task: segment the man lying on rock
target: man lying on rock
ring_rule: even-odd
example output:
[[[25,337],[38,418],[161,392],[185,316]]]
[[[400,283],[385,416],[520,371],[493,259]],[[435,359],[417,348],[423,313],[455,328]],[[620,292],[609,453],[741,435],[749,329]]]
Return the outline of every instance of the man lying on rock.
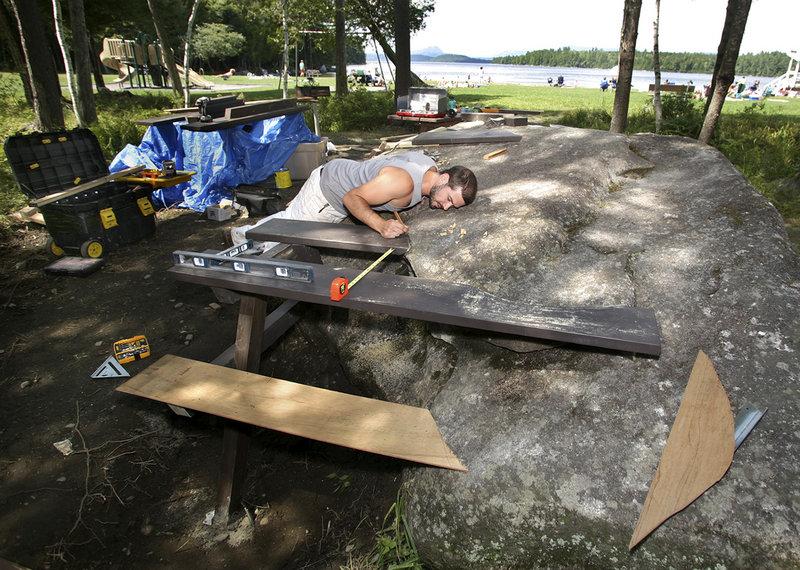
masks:
[[[477,189],[476,177],[471,170],[461,166],[454,166],[440,174],[433,159],[420,152],[411,152],[403,154],[376,158],[362,162],[345,159],[335,159],[313,170],[298,194],[284,210],[260,220],[257,224],[242,226],[232,229],[231,234],[234,244],[244,243],[247,231],[273,218],[339,223],[350,214],[386,238],[394,238],[408,232],[408,227],[394,218],[386,219],[376,212],[394,212],[411,208],[427,197],[431,208],[446,210],[467,205],[474,201]],[[268,248],[275,244],[266,243],[263,247]]]

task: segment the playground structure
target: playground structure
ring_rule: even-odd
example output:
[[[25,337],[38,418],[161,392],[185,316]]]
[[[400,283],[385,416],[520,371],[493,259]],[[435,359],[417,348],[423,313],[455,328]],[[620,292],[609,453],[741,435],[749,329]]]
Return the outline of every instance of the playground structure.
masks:
[[[169,85],[169,75],[164,57],[164,52],[157,40],[150,43],[145,35],[140,32],[135,40],[129,40],[118,38],[103,38],[103,49],[99,56],[103,65],[117,72],[119,76],[115,83],[129,82],[130,88],[165,87]],[[203,88],[212,88],[215,84],[193,70],[189,70],[189,82],[196,87]],[[179,73],[183,77],[185,73],[184,67],[175,64]]]
[[[794,50],[785,53],[791,58],[786,73],[767,84],[763,89],[771,88],[773,92],[782,91],[800,91],[800,51]]]

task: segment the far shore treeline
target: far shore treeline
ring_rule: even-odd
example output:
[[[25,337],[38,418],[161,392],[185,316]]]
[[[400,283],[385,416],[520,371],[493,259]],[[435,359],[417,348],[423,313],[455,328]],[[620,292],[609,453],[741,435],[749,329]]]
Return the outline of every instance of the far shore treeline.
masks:
[[[522,55],[495,57],[490,63],[502,64],[535,65],[535,66],[610,69],[618,63],[618,51],[605,51],[597,49],[587,50],[576,50],[565,48],[530,51]],[[737,60],[736,71],[737,75],[751,75],[767,77],[779,76],[786,72],[790,61],[789,56],[782,52],[763,52],[756,54],[740,54]],[[662,72],[713,74],[717,54],[659,52],[659,61]],[[635,58],[635,70],[653,70],[653,51],[637,51]],[[438,56],[437,60],[442,61],[443,56]]]

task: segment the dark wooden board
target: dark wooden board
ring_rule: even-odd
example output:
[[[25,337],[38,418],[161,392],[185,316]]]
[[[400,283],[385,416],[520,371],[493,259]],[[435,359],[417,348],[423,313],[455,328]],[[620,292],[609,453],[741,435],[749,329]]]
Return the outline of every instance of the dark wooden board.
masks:
[[[195,110],[196,111],[188,111],[181,113],[160,116],[138,120],[134,123],[138,125],[151,126],[176,122],[183,122],[191,120],[199,120],[199,112]]]
[[[520,336],[651,355],[660,355],[660,334],[653,310],[628,307],[546,307],[511,301],[490,294],[470,285],[370,272],[340,302],[330,300],[330,286],[333,279],[340,276],[352,280],[360,273],[360,269],[331,267],[318,264],[309,264],[313,267],[314,281],[310,283],[284,280],[249,274],[207,270],[188,265],[174,266],[167,271],[174,277],[182,281],[243,292],[379,313]]]
[[[443,131],[435,131],[423,133],[415,137],[412,142],[413,145],[442,144],[487,143],[508,142],[518,142],[522,139],[521,135],[516,134],[500,129],[478,129],[456,130],[446,129]]]
[[[247,232],[245,237],[258,241],[274,241],[282,243],[295,244],[346,250],[382,253],[390,248],[394,248],[396,254],[405,254],[410,248],[410,241],[407,234],[393,239],[386,239],[367,226],[342,223],[327,223],[276,218],[270,220]]]
[[[225,119],[228,120],[252,116],[256,114],[295,107],[298,101],[295,98],[258,101],[244,103],[244,105],[236,107],[230,107],[225,110]]]
[[[239,126],[274,117],[303,112],[311,108],[306,105],[299,105],[297,106],[274,110],[229,120],[221,118],[206,122],[199,121],[182,124],[181,128],[188,131],[207,132],[211,132]]]

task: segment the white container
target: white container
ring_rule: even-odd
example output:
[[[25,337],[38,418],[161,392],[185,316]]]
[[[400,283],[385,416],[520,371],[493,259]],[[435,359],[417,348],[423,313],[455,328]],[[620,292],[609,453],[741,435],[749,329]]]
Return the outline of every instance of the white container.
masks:
[[[212,206],[208,206],[206,209],[206,212],[208,219],[219,221],[225,221],[231,219],[232,213],[232,208],[229,206],[225,206],[216,205]]]
[[[288,169],[292,180],[303,179],[307,179],[312,171],[325,163],[327,154],[327,138],[323,138],[319,143],[300,143],[295,151],[284,164],[284,168]]]

